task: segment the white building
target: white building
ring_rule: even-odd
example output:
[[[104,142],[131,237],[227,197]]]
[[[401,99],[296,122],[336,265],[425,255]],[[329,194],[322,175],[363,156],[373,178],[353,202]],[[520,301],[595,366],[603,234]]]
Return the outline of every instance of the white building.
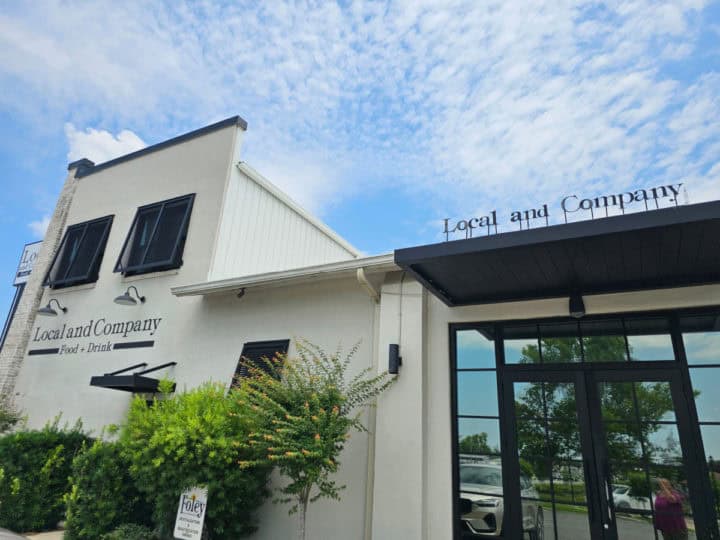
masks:
[[[66,420],[80,419],[92,430],[123,421],[133,392],[151,390],[153,377],[169,375],[182,390],[212,379],[230,385],[241,355],[281,349],[298,336],[329,349],[362,341],[354,368],[388,369],[389,344],[398,344],[402,361],[398,379],[366,420],[373,435],[354,435],[343,455],[339,481],[348,485],[341,502],[321,501],[311,508],[307,520],[311,539],[446,539],[490,535],[506,538],[655,538],[650,522],[624,517],[609,492],[635,470],[649,479],[665,476],[685,487],[698,538],[717,538],[716,510],[708,479],[709,456],[720,456],[720,402],[711,385],[720,381],[720,203],[679,207],[399,250],[392,254],[366,257],[287,197],[239,158],[245,122],[236,117],[99,165],[83,160],[72,164],[42,249],[0,358],[0,385],[28,415],[31,426],[41,426],[61,411]],[[268,503],[261,512],[258,540],[290,537],[295,525],[284,509]],[[577,498],[566,499],[562,470],[585,473]],[[141,378],[130,374],[172,363]],[[135,300],[122,305],[115,301],[124,294]],[[35,317],[52,309],[56,317]]]

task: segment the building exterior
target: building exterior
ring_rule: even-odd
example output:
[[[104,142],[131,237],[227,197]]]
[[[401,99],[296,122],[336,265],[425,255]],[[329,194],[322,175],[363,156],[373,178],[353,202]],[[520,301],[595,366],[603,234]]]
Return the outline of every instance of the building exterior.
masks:
[[[653,538],[657,478],[667,478],[685,495],[686,521],[697,538],[718,538],[712,455],[720,456],[720,403],[713,388],[720,379],[720,203],[705,203],[403,249],[387,255],[366,257],[307,213],[239,158],[245,122],[236,117],[103,164],[74,162],[0,358],[0,384],[37,427],[61,412],[68,422],[80,417],[91,430],[123,421],[132,392],[152,392],[154,376],[170,375],[180,390],[210,380],[231,384],[240,356],[281,349],[293,354],[292,338],[305,338],[325,348],[362,343],[353,369],[387,370],[390,344],[398,345],[402,361],[397,380],[365,419],[371,433],[354,435],[343,456],[340,482],[348,485],[341,502],[319,501],[308,513],[308,533],[311,538],[393,539],[506,538]],[[266,505],[256,539],[290,537],[295,524],[283,508]],[[624,486],[632,495],[625,507],[611,491]]]

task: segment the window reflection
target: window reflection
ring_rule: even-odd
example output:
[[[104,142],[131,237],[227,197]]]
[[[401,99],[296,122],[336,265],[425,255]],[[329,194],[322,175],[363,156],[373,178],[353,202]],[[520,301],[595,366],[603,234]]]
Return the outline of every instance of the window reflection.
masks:
[[[622,322],[619,320],[599,320],[597,321],[584,321],[580,322],[581,328],[584,357],[586,362],[622,362],[627,360],[627,352]]]
[[[471,461],[478,456],[499,455],[500,451],[500,441],[498,420],[483,419],[458,418],[458,447],[460,455],[460,462]]]
[[[457,371],[458,415],[481,416],[498,416],[498,404],[496,374],[495,371]]]
[[[690,374],[699,422],[720,422],[720,368],[690,368]]]
[[[541,345],[542,359],[543,363],[566,363],[581,362],[582,356],[580,342],[578,335],[578,325],[575,321],[570,323],[542,324],[539,326],[539,330],[541,338]]]
[[[486,330],[471,329],[469,330],[461,330],[456,333],[457,338],[457,369],[495,368],[495,345],[490,331]]]
[[[537,325],[528,325],[526,326],[510,326],[503,329],[504,339],[505,364],[515,364],[519,363],[528,364],[536,364],[541,362],[538,344]]]
[[[686,316],[681,318],[680,322],[687,359],[690,365],[705,364],[720,364],[720,316],[714,314],[712,315]]]

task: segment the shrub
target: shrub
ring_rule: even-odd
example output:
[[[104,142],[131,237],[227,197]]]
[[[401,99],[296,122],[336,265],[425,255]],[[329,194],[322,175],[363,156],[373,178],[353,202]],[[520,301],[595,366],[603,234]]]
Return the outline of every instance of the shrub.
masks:
[[[278,489],[281,496],[275,501],[291,503],[290,513],[299,512],[298,538],[306,539],[306,516],[308,505],[321,498],[340,499],[340,493],[345,486],[337,484],[334,477],[340,466],[339,457],[352,431],[367,431],[359,419],[359,410],[375,403],[375,398],[390,386],[394,380],[386,373],[376,375],[371,368],[366,368],[351,378],[348,374],[357,345],[342,358],[340,349],[329,356],[319,347],[307,342],[296,343],[299,358],[289,359],[283,364],[276,360],[265,359],[264,365],[244,364],[251,376],[240,380],[239,388],[234,394],[239,410],[248,410],[257,426],[248,439],[241,442],[241,446],[249,450],[256,448],[262,449],[256,460],[239,461],[239,467],[275,466],[290,481]]]
[[[72,460],[84,444],[90,440],[79,423],[71,429],[59,428],[57,420],[41,430],[22,431],[0,437],[0,462],[4,472],[0,480],[0,526],[20,530],[43,530],[55,527],[58,522],[63,519],[65,512],[63,496],[69,489],[68,477],[70,476]]]
[[[6,400],[0,399],[0,434],[4,433],[10,430],[18,424],[19,424],[22,418],[19,412]]]
[[[149,507],[137,489],[129,473],[129,464],[122,454],[119,443],[96,441],[90,448],[75,457],[72,466],[71,491],[64,497],[67,506],[65,540],[95,540],[125,523],[149,524]]]
[[[269,468],[258,467],[242,471],[236,464],[239,460],[254,457],[250,452],[239,449],[237,441],[247,439],[250,430],[248,419],[233,406],[222,385],[207,384],[167,399],[159,400],[148,406],[144,400],[137,398],[132,403],[126,424],[122,430],[120,439],[130,464],[130,471],[138,486],[153,506],[153,519],[161,535],[171,536],[181,492],[192,486],[206,486],[208,490],[208,503],[205,524],[209,538],[234,540],[255,531],[254,512],[262,503],[267,495],[266,486]]]
[[[100,537],[95,537],[103,540],[158,540],[159,538],[152,530],[144,526],[131,523],[121,525],[111,532]]]

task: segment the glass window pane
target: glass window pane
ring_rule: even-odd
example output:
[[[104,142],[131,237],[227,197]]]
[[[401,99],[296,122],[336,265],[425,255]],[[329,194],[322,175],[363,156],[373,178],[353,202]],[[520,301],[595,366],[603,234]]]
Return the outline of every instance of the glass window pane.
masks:
[[[457,369],[485,368],[495,368],[495,343],[492,335],[487,330],[479,329],[473,329],[469,330],[461,330],[456,332],[457,354]]]
[[[539,328],[541,339],[542,363],[565,363],[580,362],[582,358],[581,352],[580,341],[578,335],[578,326],[576,322],[569,323],[541,324]]]
[[[508,326],[503,329],[504,342],[505,362],[507,364],[528,363],[540,363],[540,357],[538,345],[537,325],[527,325],[525,326]]]
[[[132,267],[143,264],[143,258],[158,217],[160,212],[160,206],[156,206],[146,209],[140,210],[137,219],[129,244],[130,249],[126,266]]]
[[[499,460],[500,447],[499,420],[484,419],[464,418],[460,417],[458,420],[458,441],[460,458],[460,462],[470,461],[479,456],[486,456],[491,455],[496,456]]]
[[[682,465],[682,454],[677,427],[675,424],[642,424],[642,429],[646,442],[646,446],[645,450],[648,461],[655,463],[670,465]]]
[[[62,280],[66,277],[69,267],[77,254],[80,245],[80,241],[85,227],[80,226],[75,228],[69,229],[66,234],[66,238],[61,251],[57,259],[58,261],[53,269],[52,280]]]
[[[717,515],[720,515],[720,426],[716,425],[700,425],[702,436],[704,449],[710,475],[710,482],[713,495]]]
[[[545,404],[547,412],[547,417],[555,419],[561,419],[571,422],[577,422],[577,412],[574,383],[544,383],[545,397]]]
[[[513,387],[514,391],[515,413],[517,418],[543,418],[545,414],[545,400],[543,383],[539,382],[535,383],[524,382],[520,383],[514,383]]]
[[[496,374],[495,371],[457,371],[457,378],[458,415],[498,416],[498,404]]]
[[[67,275],[68,278],[81,277],[88,275],[91,269],[91,265],[94,260],[95,254],[100,243],[107,224],[108,223],[105,221],[88,225],[86,232],[74,261]]]
[[[639,424],[628,422],[604,422],[605,437],[608,456],[611,462],[635,463],[640,461],[644,458],[642,441]]]
[[[596,321],[580,321],[584,355],[585,362],[622,362],[627,360],[627,353],[622,322],[618,320],[600,320]]]
[[[638,405],[638,415],[641,421],[664,421],[675,422],[674,404],[672,398],[671,388],[669,382],[639,382],[633,384]]]
[[[189,201],[185,200],[179,202],[167,204],[161,214],[154,237],[153,237],[144,262],[147,264],[170,261],[173,255],[174,248],[177,242],[183,220]]]
[[[684,333],[683,337],[687,359],[690,365],[697,364],[720,364],[720,327],[715,331],[696,332],[690,333]],[[712,323],[713,327],[708,324],[708,329],[713,328],[717,323],[715,317],[708,319],[708,323]]]
[[[625,318],[625,329],[627,333],[630,359],[636,361],[674,360],[675,358],[670,331],[669,319],[662,317],[645,317],[641,318]]]
[[[690,368],[690,374],[698,417],[701,422],[720,422],[720,368]]]

